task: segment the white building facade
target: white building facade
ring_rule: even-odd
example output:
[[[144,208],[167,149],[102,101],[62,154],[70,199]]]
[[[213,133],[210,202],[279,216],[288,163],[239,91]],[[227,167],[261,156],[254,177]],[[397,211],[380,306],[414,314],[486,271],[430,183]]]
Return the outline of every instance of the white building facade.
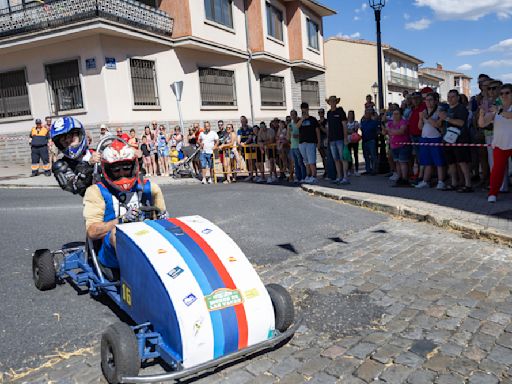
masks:
[[[178,124],[177,101],[169,86],[175,81],[184,81],[181,105],[186,128],[191,122],[211,120],[239,121],[240,114],[257,121],[284,116],[304,99],[317,108],[325,96],[322,17],[335,13],[315,1],[241,0],[161,0],[158,7],[152,1],[118,0],[56,0],[46,4],[17,0],[0,0],[0,7],[7,5],[0,17],[0,161],[27,162],[29,149],[26,139],[35,119],[71,115],[82,121],[89,131],[96,132],[99,125],[121,126],[126,130],[133,127],[139,131],[152,120],[171,126]]]

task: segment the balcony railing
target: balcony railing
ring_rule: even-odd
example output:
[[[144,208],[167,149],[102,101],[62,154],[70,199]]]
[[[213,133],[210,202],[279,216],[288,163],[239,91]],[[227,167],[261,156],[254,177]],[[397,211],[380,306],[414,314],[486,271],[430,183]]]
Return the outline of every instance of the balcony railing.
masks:
[[[413,77],[393,72],[387,72],[387,78],[388,84],[414,89],[418,89],[419,85],[419,81],[418,78]]]
[[[146,30],[153,33],[170,36],[172,32],[173,20],[166,12],[151,7],[134,0],[47,0],[45,4],[33,3],[13,7],[6,9],[0,10],[0,38],[15,35],[51,29],[64,26],[72,23],[94,19],[104,19]]]

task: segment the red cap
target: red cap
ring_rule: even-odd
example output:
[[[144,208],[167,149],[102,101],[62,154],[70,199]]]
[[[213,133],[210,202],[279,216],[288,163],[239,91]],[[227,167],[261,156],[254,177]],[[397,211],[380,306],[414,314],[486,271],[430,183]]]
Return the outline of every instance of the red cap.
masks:
[[[425,94],[432,93],[434,92],[432,88],[428,87],[424,87],[421,91],[421,94]]]

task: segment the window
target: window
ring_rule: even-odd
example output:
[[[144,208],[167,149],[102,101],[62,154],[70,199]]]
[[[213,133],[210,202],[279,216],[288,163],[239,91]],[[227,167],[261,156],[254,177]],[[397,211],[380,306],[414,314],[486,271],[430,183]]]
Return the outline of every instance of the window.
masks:
[[[50,90],[50,97],[52,112],[56,114],[61,111],[66,111],[84,108],[79,72],[78,59],[49,65],[45,66],[47,80]]]
[[[222,70],[211,68],[199,68],[200,89],[201,97],[203,107],[204,106],[237,106],[234,71]]]
[[[311,19],[307,18],[307,23],[308,43],[309,47],[313,48],[314,49],[319,50],[319,46],[318,33],[319,29],[318,24],[311,20]]]
[[[460,78],[456,77],[454,79],[454,87],[459,87],[460,85]]]
[[[206,17],[207,19],[226,26],[231,28],[233,27],[232,4],[232,0],[204,0]]]
[[[319,83],[316,81],[301,81],[301,98],[302,102],[305,102],[309,104],[309,106],[320,106]]]
[[[130,59],[130,63],[132,84],[134,104],[134,106],[159,106],[159,100],[156,79],[155,63],[154,61],[138,59]]]
[[[283,41],[283,13],[279,9],[272,5],[266,2],[267,22],[267,34],[278,40]]]
[[[260,75],[261,106],[286,106],[285,98],[284,78],[282,77],[267,75]]]
[[[7,118],[23,116],[30,116],[31,112],[25,73],[24,69],[0,74],[0,118]]]

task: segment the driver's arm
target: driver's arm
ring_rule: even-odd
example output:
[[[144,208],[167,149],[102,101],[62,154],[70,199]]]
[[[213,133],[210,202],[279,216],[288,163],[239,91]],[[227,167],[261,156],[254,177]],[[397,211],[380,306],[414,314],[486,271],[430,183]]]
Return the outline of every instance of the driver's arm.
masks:
[[[166,210],[166,205],[164,199],[163,194],[159,186],[155,183],[151,183],[151,194],[153,198],[153,200],[154,206],[161,210],[159,211],[161,212],[165,212]]]
[[[96,185],[92,185],[86,190],[83,201],[83,214],[85,221],[87,236],[93,240],[98,240],[103,238],[110,232],[115,229],[116,224],[119,223],[117,219],[107,222],[103,222],[105,210],[105,203],[102,197],[99,189]]]

